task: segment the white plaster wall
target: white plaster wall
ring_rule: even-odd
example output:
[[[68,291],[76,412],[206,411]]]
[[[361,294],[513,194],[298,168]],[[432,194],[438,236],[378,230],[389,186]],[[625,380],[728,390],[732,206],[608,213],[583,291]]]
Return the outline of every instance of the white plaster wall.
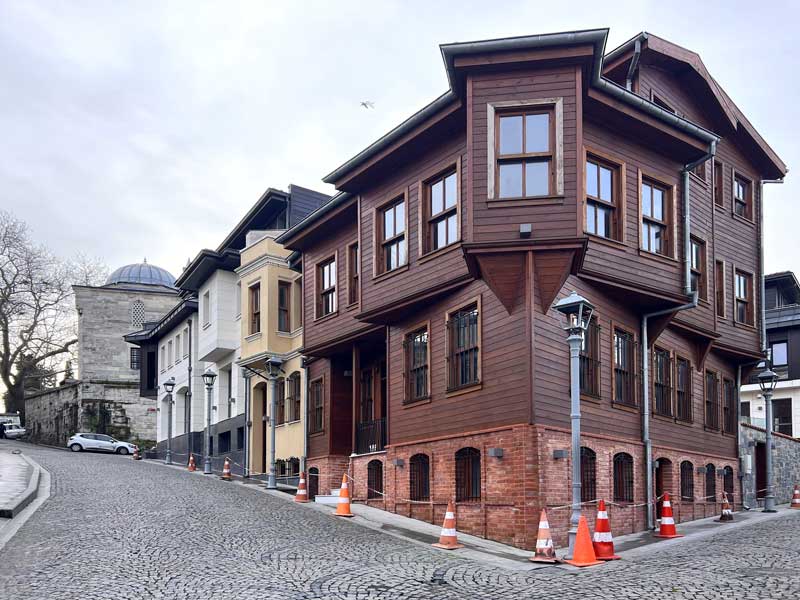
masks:
[[[792,400],[792,436],[800,438],[800,380],[788,380],[786,381],[779,381],[773,394],[773,400],[791,398]],[[741,402],[750,401],[750,407],[751,423],[756,426],[764,428],[766,415],[765,403],[758,385],[742,385],[740,396]]]
[[[198,293],[200,329],[199,334],[198,355],[200,360],[213,363],[222,360],[222,355],[240,348],[240,334],[236,290],[238,279],[236,273],[220,270],[216,270],[201,287]],[[204,323],[206,302],[209,302],[209,323]],[[209,294],[207,301],[205,293]]]

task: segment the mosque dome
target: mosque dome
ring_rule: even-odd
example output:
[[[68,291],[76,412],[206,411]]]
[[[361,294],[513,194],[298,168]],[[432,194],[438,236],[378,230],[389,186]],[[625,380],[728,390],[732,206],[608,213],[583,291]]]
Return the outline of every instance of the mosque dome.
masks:
[[[105,285],[126,284],[149,285],[169,287],[170,288],[174,287],[175,279],[166,269],[147,263],[146,259],[141,263],[136,263],[123,266],[112,272],[108,278]]]

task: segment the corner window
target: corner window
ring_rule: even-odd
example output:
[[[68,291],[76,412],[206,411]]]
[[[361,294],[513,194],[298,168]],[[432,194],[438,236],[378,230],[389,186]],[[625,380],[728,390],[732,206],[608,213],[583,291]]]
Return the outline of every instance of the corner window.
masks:
[[[480,383],[480,316],[478,304],[474,303],[448,314],[448,319],[446,324],[448,351],[447,357],[448,385],[447,390],[452,391]]]
[[[537,109],[498,113],[496,117],[496,151],[497,161],[496,170],[497,196],[502,199],[547,196],[551,194],[554,164],[553,108]]]
[[[706,428],[714,430],[719,430],[719,393],[718,378],[715,372],[710,371],[706,371],[705,376],[705,424]]]
[[[704,241],[696,238],[692,238],[690,243],[691,247],[691,288],[693,292],[697,292],[699,298],[703,299],[707,298],[706,256],[706,245]]]
[[[735,318],[738,323],[750,325],[754,325],[753,279],[751,274],[737,269],[735,272]]]
[[[278,331],[283,332],[291,332],[291,314],[290,310],[291,302],[291,283],[284,281],[278,281]]]
[[[429,359],[428,330],[427,325],[407,335],[404,342],[406,357],[406,401],[410,403],[429,397]]]
[[[749,220],[753,220],[752,199],[752,186],[750,181],[738,175],[734,175],[733,185],[734,213],[739,216]]]
[[[613,398],[615,403],[630,406],[636,406],[636,383],[635,360],[636,348],[633,334],[615,327],[614,333],[613,348],[614,358],[613,385],[614,391]]]
[[[317,270],[317,316],[322,317],[335,312],[337,308],[336,295],[336,284],[337,278],[335,257],[328,260],[318,265]]]
[[[318,433],[323,431],[324,423],[324,410],[323,379],[318,379],[311,382],[309,387],[310,399],[310,406],[309,433]]]
[[[724,206],[724,188],[723,184],[724,176],[724,172],[722,163],[718,161],[714,161],[714,186],[713,190],[714,202],[716,206],[720,207]]]
[[[624,208],[621,203],[620,165],[616,165],[591,155],[587,155],[586,166],[585,231],[590,234],[618,240],[622,240],[622,212]]]
[[[249,332],[251,335],[261,332],[260,297],[260,283],[257,283],[249,287],[249,312],[250,316],[249,323]]]
[[[671,221],[671,193],[666,187],[651,180],[643,180],[641,188],[642,232],[641,247],[646,251],[671,257],[670,233]]]
[[[348,274],[348,304],[351,305],[357,303],[359,299],[359,284],[360,266],[359,245],[357,241],[348,246],[347,270]]]
[[[405,194],[378,211],[378,225],[379,241],[378,250],[379,254],[377,264],[379,269],[378,273],[389,272],[407,263],[406,227],[406,209]]]
[[[456,242],[459,238],[458,209],[459,198],[458,187],[458,169],[454,168],[424,184],[423,191],[425,195],[423,207],[426,230],[423,234],[423,253],[431,252]]]
[[[596,397],[600,397],[600,329],[596,319],[592,319],[586,331],[583,336],[580,357],[580,392],[585,395]]]

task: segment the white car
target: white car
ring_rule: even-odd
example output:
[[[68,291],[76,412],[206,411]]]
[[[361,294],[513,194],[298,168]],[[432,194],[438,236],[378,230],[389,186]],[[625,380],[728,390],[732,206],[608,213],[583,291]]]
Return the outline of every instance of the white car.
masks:
[[[85,433],[78,433],[69,438],[67,443],[67,447],[74,452],[89,450],[110,452],[124,455],[131,454],[137,449],[136,445],[117,440],[105,434]]]
[[[26,433],[26,429],[18,425],[12,424],[5,424],[5,437],[8,439],[17,439],[23,437]]]

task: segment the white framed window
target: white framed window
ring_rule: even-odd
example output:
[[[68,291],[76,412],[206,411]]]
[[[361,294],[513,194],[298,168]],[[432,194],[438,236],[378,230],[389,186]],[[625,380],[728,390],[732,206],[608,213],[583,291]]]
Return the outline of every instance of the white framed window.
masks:
[[[203,316],[203,324],[207,326],[210,322],[210,290],[203,294],[202,308]]]

